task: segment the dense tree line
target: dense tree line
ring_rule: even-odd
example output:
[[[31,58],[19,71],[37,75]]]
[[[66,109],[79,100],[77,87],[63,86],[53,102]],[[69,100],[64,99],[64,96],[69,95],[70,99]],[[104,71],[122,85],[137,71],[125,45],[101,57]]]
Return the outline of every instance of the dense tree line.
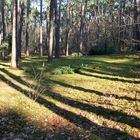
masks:
[[[16,68],[19,61],[21,57],[21,54],[25,54],[26,56],[35,55],[48,55],[48,61],[52,62],[53,57],[59,58],[62,54],[67,56],[75,52],[80,55],[97,54],[106,54],[120,52],[132,52],[140,50],[140,25],[139,27],[140,2],[137,0],[71,0],[30,0],[0,0],[0,45],[2,49],[8,46],[8,50],[11,57],[11,67]]]

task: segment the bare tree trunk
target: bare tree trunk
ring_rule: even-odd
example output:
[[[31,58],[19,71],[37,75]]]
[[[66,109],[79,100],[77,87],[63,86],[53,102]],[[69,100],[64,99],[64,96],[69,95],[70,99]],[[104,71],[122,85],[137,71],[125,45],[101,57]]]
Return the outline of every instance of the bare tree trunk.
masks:
[[[13,5],[14,3],[13,12],[13,17],[12,32],[12,47],[11,62],[11,67],[13,68],[17,68],[17,40],[16,42],[17,36],[17,27],[16,29],[17,21],[17,16],[16,18],[17,14],[17,0],[14,0]]]
[[[2,0],[0,0],[0,47],[2,43]]]
[[[2,0],[2,18],[3,30],[3,41],[5,41],[5,11],[4,6],[5,4],[5,0]]]
[[[34,17],[34,45],[35,53],[37,53],[37,26],[36,17]]]
[[[69,56],[69,34],[70,30],[68,28],[66,31],[66,48],[65,55],[68,56]]]
[[[26,24],[26,56],[27,56],[31,55],[29,53],[29,14],[30,4],[30,0],[27,0],[27,11]]]
[[[43,33],[42,20],[42,0],[40,0],[40,55],[42,58],[43,54]]]
[[[136,43],[139,39],[140,38],[139,35],[138,20],[138,4],[137,0],[134,0],[134,25],[135,23],[134,28],[134,39]],[[139,50],[140,48],[139,49],[139,45],[137,42],[135,45],[135,50]]]
[[[48,57],[48,62],[51,63],[53,58],[53,50],[54,40],[54,36],[55,22],[55,0],[51,0],[50,5],[50,29],[49,38],[49,42]]]
[[[84,22],[85,18],[85,11],[87,4],[87,0],[81,0],[81,15],[80,28],[80,46],[79,51],[82,52],[83,52],[84,44],[84,32],[85,20]]]
[[[18,51],[16,52],[18,52],[17,57],[20,58],[21,58],[21,54],[22,44],[22,36],[23,22],[24,6],[24,4],[23,0],[21,0],[20,2],[19,0],[18,7],[18,26],[17,24],[18,28],[18,31],[17,29],[18,35],[17,48]]]
[[[55,7],[55,11],[56,25],[55,24],[56,27],[55,32],[56,36],[56,40],[55,53],[55,57],[58,58],[60,57],[60,23],[61,9],[61,0],[58,1],[56,0]]]
[[[46,47],[48,51],[48,39],[49,41],[48,37],[49,38],[48,34],[49,36],[49,29],[48,18],[48,14],[46,14]]]
[[[70,2],[71,1],[67,0],[67,5],[66,18],[66,46],[65,55],[68,56],[69,56],[69,40],[70,26]]]

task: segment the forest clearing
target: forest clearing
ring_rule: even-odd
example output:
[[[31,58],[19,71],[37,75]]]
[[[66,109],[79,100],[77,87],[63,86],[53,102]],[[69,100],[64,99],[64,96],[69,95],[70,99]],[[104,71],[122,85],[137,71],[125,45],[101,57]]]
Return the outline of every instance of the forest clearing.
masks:
[[[0,0],[0,140],[140,140],[140,0]]]
[[[40,84],[45,90],[44,91],[35,102],[30,94],[30,92],[37,83],[34,79],[34,75],[32,66],[34,67],[34,71],[38,72],[41,71],[42,65],[46,60],[46,57],[40,58],[36,57],[24,58],[20,64],[21,70],[13,70],[9,68],[9,63],[5,62],[1,63],[0,68],[1,87],[0,94],[0,108],[1,112],[0,127],[0,135],[8,139],[18,138],[29,139],[96,139],[103,139],[107,137],[107,139],[127,139],[129,138],[136,139],[140,138],[140,130],[139,132],[140,124],[140,92],[140,54],[137,55],[113,55],[107,56],[79,57],[62,58],[58,60],[54,60],[53,64],[47,64],[44,69]],[[57,68],[63,67],[64,66],[68,66],[74,68],[81,68],[73,74],[65,74],[61,75],[52,73],[52,71],[56,71]],[[79,64],[83,64],[82,68]]]

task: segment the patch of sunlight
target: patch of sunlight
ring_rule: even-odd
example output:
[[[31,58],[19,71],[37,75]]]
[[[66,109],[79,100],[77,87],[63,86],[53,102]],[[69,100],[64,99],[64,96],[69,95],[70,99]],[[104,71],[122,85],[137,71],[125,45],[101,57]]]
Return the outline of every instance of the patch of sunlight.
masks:
[[[123,58],[125,59],[116,59],[108,60],[105,62],[112,63],[128,63],[134,59],[127,59]]]

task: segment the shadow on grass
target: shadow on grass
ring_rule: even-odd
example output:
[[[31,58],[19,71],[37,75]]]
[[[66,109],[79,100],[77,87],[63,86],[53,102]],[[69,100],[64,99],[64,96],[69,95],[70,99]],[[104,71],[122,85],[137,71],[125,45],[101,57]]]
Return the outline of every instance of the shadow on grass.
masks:
[[[46,70],[49,72],[50,72],[57,68],[61,66],[66,66],[77,67],[83,65],[87,65],[93,68],[93,69],[96,68],[96,70],[100,69],[100,74],[104,74],[108,76],[108,75],[113,76],[117,76],[125,78],[140,78],[140,73],[135,71],[136,68],[136,70],[140,69],[140,68],[139,64],[134,64],[134,62],[140,61],[140,58],[139,58],[135,60],[130,59],[128,62],[120,63],[107,62],[103,60],[104,57],[100,57],[103,58],[100,60],[96,59],[96,55],[94,59],[94,57],[90,58],[86,57],[80,58],[61,58],[58,60],[54,60],[52,64],[48,65],[47,66]],[[46,58],[33,58],[28,62],[30,63],[21,63],[21,67],[23,67],[27,69],[28,70],[30,70],[30,65],[36,66],[40,63],[44,61],[42,60],[46,61]],[[121,80],[121,79],[117,79],[115,78],[113,79],[109,79],[112,80],[117,81]],[[114,62],[116,59],[119,59],[119,56],[118,58],[114,56],[113,58]],[[122,79],[122,83],[123,82],[130,82],[131,84],[131,81],[124,81],[124,79]],[[94,73],[98,73],[98,71],[93,71]],[[111,55],[109,58],[112,60]],[[121,56],[120,59],[122,59]],[[99,78],[101,77],[96,77]],[[133,72],[134,71],[136,72]]]
[[[137,99],[125,96],[120,96],[113,94],[106,94],[99,91],[88,89],[84,89],[86,88],[76,86],[70,85],[66,83],[60,82],[62,81],[50,80],[45,81],[49,83],[50,81],[54,83],[55,84],[61,85],[61,86],[65,87],[70,88],[81,91],[92,93],[97,95],[106,97],[110,97],[110,96],[115,98],[118,99],[126,100],[131,101],[140,101],[139,99]],[[24,80],[22,80],[20,76],[17,76],[11,73],[5,69],[0,69],[0,71],[1,71],[9,76],[15,80],[23,85],[24,85],[30,88],[33,87],[31,88],[36,89],[36,85],[34,85]],[[138,91],[137,91],[138,93],[140,92]]]
[[[11,66],[7,64],[4,64],[0,63],[0,66],[9,67]]]
[[[136,117],[131,115],[127,115],[127,114],[120,111],[114,110],[116,111],[114,111],[110,109],[104,108],[101,106],[95,107],[97,106],[92,106],[86,103],[84,103],[71,99],[69,99],[57,93],[51,92],[52,91],[47,91],[46,94],[46,96],[48,96],[56,100],[73,107],[76,108],[89,112],[95,113],[95,114],[103,117],[110,120],[123,123],[139,129],[140,127],[140,119]]]
[[[31,126],[27,120],[26,122],[26,118],[25,118],[20,114],[15,111],[10,109],[11,110],[7,110],[4,112],[0,112],[0,121],[1,125],[0,126],[0,139],[8,139],[6,140],[15,139],[32,139],[42,137],[41,135],[43,132],[44,131],[40,130],[34,126],[32,124]]]
[[[23,139],[28,140],[42,140],[49,139],[54,140],[58,139],[61,140],[65,140],[72,137],[75,139],[79,140],[81,139],[79,135],[74,132],[76,130],[72,129],[70,132],[68,127],[67,129],[67,125],[65,128],[57,128],[57,131],[54,131],[54,128],[52,126],[48,127],[48,123],[47,126],[45,129],[42,129],[36,125],[35,125],[31,122],[27,120],[26,119],[23,115],[19,113],[14,110],[10,109],[9,109],[2,112],[0,112],[0,124],[1,122],[0,129],[0,139],[3,140],[11,140],[15,139],[19,140]]]
[[[86,76],[93,77],[105,80],[117,81],[120,82],[129,83],[136,84],[140,84],[140,81],[134,81],[122,79],[110,77],[102,76],[95,75],[93,72],[92,74],[81,72],[83,71],[79,71],[78,74]]]
[[[131,101],[140,101],[139,99],[137,99],[125,96],[120,96],[113,94],[109,94],[111,93],[107,94],[103,93],[99,91],[88,89],[86,89],[82,87],[70,85],[66,83],[60,82],[62,81],[50,80],[52,82],[56,84],[60,85],[64,87],[70,88],[81,91],[87,92],[101,96],[107,97],[111,97],[110,96],[115,98],[118,99],[126,100]]]
[[[123,123],[127,124],[133,127],[140,128],[140,119],[134,116],[130,116],[124,113],[107,109],[103,108],[104,107],[99,107],[91,106],[87,104],[80,102],[69,99],[59,94],[52,92],[49,89],[46,94],[48,96],[52,97],[52,98],[57,100],[61,102],[77,108],[90,112],[96,113],[96,114],[104,117],[105,118],[113,120],[112,116],[113,118],[114,116],[114,122],[115,120],[116,122],[116,117],[120,117],[119,118],[117,121]],[[51,80],[52,83],[58,84],[62,86],[74,89],[81,91],[87,92],[94,93],[100,96],[105,96],[107,97],[112,96],[116,96],[114,97],[118,99],[122,99],[134,101],[137,99],[133,99],[129,97],[122,97],[112,94],[108,94],[108,95],[98,91],[87,89],[81,88],[83,87],[74,86],[64,83],[63,83],[59,81]],[[1,69],[3,72],[12,78],[24,85],[28,87],[28,85],[31,85],[27,82],[26,82],[19,77],[12,74],[6,70],[2,69]],[[17,90],[21,92],[23,92],[23,89],[20,87],[14,84],[10,81],[9,80],[7,81],[8,85],[13,87]],[[31,91],[24,90],[24,94],[25,92],[27,96],[28,95],[31,94]],[[1,79],[3,79],[3,81],[5,81],[7,80],[4,76],[0,75]],[[31,86],[34,87],[34,85]],[[132,120],[134,119],[135,121]]]
[[[101,137],[105,135],[108,133],[111,135],[108,135],[108,139],[113,137],[117,137],[116,138],[123,135],[124,136],[127,138],[128,137],[136,139],[135,137],[131,136],[125,132],[123,132],[114,128],[114,129],[106,127],[103,127],[96,124],[87,119],[87,118],[80,115],[78,115],[72,112],[62,108],[47,100],[41,97],[39,97],[37,101],[38,103],[43,105],[47,108],[51,110],[58,115],[68,120],[72,123],[73,123],[77,126],[86,130],[94,132],[95,134],[100,136]],[[88,105],[81,102],[75,101],[59,95],[56,93],[55,93],[48,91],[47,94],[53,98],[61,102],[76,108],[78,108],[82,110],[84,110],[95,113],[95,114],[100,115],[106,118],[111,119],[109,118],[109,114],[110,114],[114,116],[121,116],[125,117],[126,120],[122,119],[116,121],[120,122],[125,123],[133,127],[139,128],[140,121],[137,117],[133,116],[130,116],[124,113],[103,108],[104,107],[97,107]],[[16,85],[2,75],[0,73],[0,77],[2,81],[6,83],[10,86],[18,91],[26,95],[30,94],[28,93],[30,92]]]
[[[30,88],[31,86],[34,90],[36,87],[36,86],[24,80],[22,80],[20,76],[17,76],[11,73],[5,69],[0,69],[0,71],[1,71],[6,74],[10,77],[12,78],[23,85],[24,85]]]

